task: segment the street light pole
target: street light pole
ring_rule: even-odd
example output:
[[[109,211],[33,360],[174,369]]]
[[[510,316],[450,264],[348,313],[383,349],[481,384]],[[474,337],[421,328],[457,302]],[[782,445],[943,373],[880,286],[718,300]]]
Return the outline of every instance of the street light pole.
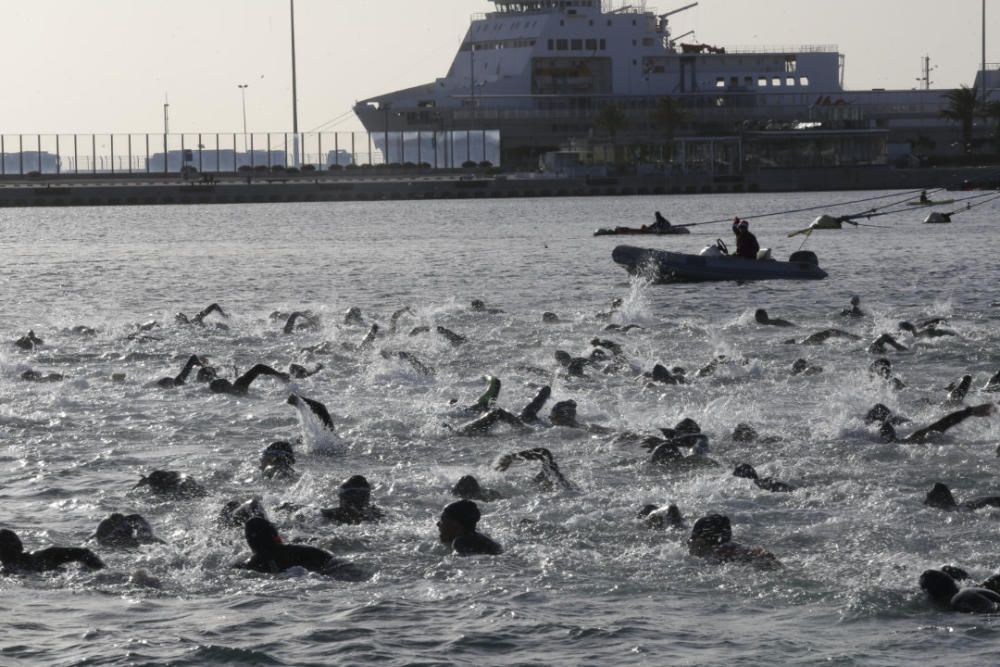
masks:
[[[247,87],[248,89],[248,84],[239,84],[238,87],[241,90],[242,104],[243,132],[245,136],[247,133],[247,124],[246,105],[246,101],[245,92]]]
[[[293,101],[293,125],[294,145],[293,149],[294,155],[294,166],[299,167],[299,151],[297,93],[296,57],[295,36],[294,0],[290,0],[291,40],[292,89]]]
[[[987,83],[986,60],[986,0],[982,0],[982,84],[982,101],[984,105],[987,101]]]

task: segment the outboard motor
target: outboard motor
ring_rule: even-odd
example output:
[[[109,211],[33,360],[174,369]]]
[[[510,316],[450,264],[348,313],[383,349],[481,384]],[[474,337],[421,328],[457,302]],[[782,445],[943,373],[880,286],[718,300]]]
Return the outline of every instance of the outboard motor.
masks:
[[[810,251],[797,251],[790,256],[789,261],[793,263],[804,263],[818,266],[818,258],[816,254]]]
[[[703,257],[722,257],[723,255],[722,251],[715,245],[711,245],[704,248],[700,251],[699,255]]]
[[[951,218],[950,214],[939,212],[931,212],[927,217],[924,222],[932,224],[939,223],[951,223]]]

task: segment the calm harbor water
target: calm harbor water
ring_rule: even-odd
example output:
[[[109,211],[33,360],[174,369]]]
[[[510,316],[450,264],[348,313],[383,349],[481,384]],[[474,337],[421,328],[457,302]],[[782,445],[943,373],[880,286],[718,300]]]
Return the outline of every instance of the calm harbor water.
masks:
[[[1000,417],[970,420],[928,445],[884,445],[862,420],[878,401],[924,425],[945,414],[946,384],[969,372],[975,379],[968,405],[991,400],[978,390],[1000,367],[996,205],[957,214],[952,225],[922,225],[923,209],[865,221],[871,226],[815,233],[807,242],[831,277],[819,283],[648,285],[631,280],[609,257],[619,239],[590,236],[596,227],[648,223],[657,209],[677,224],[746,216],[762,244],[784,259],[804,242],[786,237],[820,212],[754,219],[757,214],[862,198],[858,193],[184,207],[2,210],[0,348],[0,526],[16,529],[29,549],[81,545],[109,512],[142,513],[166,543],[131,552],[98,550],[108,569],[0,578],[5,631],[0,638],[1,665],[432,665],[524,665],[993,664],[1000,639],[998,620],[931,610],[916,585],[922,569],[959,564],[980,581],[1000,570],[996,546],[997,510],[948,515],[921,505],[934,481],[947,482],[960,499],[997,494]],[[461,423],[448,401],[473,402],[487,373],[503,379],[499,404],[515,412],[545,383],[556,400],[576,399],[581,421],[645,434],[693,417],[707,434],[719,469],[671,475],[648,465],[646,450],[573,429],[504,430],[473,439],[454,436],[444,425]],[[293,573],[274,577],[231,570],[229,565],[249,554],[240,530],[218,529],[213,520],[226,500],[259,496],[286,539],[327,548],[368,573],[361,583]],[[178,371],[189,354],[206,355],[219,368],[324,363],[324,371],[291,387],[328,404],[337,434],[319,434],[284,402],[290,388],[264,378],[242,399],[212,394],[198,382],[168,392],[148,385]],[[769,548],[785,565],[778,571],[710,565],[688,556],[682,535],[646,530],[635,514],[643,504],[676,502],[689,521],[713,511],[731,516],[736,541]],[[484,505],[481,529],[505,545],[503,556],[458,558],[437,543],[434,523],[456,479],[470,472],[507,498]],[[728,355],[716,375],[681,386],[651,386],[631,372],[568,378],[552,358],[557,349],[586,355],[595,336],[616,340],[640,372],[658,363],[696,370],[718,355]],[[958,336],[925,341],[901,335],[909,351],[890,355],[904,390],[869,379],[867,343],[899,322],[943,315]],[[344,528],[323,522],[318,509],[336,505],[338,484],[355,473],[368,477],[385,522]],[[528,466],[495,472],[498,455],[530,447],[548,447],[575,488],[541,493]],[[159,467],[187,472],[209,488],[204,499],[165,502],[129,491],[140,476]],[[255,468],[260,450],[270,442],[300,437],[295,484],[264,482]],[[358,344],[368,327],[343,324],[343,313],[354,305],[383,328],[374,350],[312,357],[301,349],[324,341]],[[624,241],[691,253],[731,232],[721,224],[696,227],[693,235]],[[286,336],[268,314],[306,307],[322,315],[322,330]],[[228,331],[173,324],[175,312],[194,313],[214,301],[231,313]],[[729,473],[741,461],[800,488],[795,494],[769,494]],[[853,331],[864,341],[804,347],[782,343],[831,326]],[[435,335],[408,336],[417,325],[443,325],[469,338],[460,348]],[[788,331],[756,326],[752,313],[758,306],[800,325]],[[625,301],[611,322],[643,327],[620,334],[595,317],[615,297]],[[777,442],[734,443],[730,433],[743,421]],[[28,368],[65,374],[64,382],[37,385],[19,379]],[[436,370],[432,377],[380,352],[408,351]],[[849,322],[838,315],[855,293],[872,317]],[[46,344],[34,352],[20,352],[10,343],[31,328]],[[793,378],[788,370],[799,356],[825,368],[820,375]],[[126,339],[136,323],[162,322],[145,344]],[[405,305],[413,310],[399,333],[388,333],[389,315]],[[159,587],[138,585],[130,576],[140,569],[159,580]],[[504,313],[472,313],[468,305],[476,297]],[[78,324],[98,330],[91,338],[70,332]],[[545,310],[559,314],[558,324],[542,324]],[[842,215],[871,205],[829,209]]]

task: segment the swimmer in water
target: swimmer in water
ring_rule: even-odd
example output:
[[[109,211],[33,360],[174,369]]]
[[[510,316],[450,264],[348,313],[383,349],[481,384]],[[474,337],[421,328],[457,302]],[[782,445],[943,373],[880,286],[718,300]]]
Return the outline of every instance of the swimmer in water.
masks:
[[[939,329],[937,325],[945,320],[939,318],[922,323],[919,327],[915,326],[911,323],[906,321],[899,323],[898,328],[903,331],[907,331],[917,339],[926,338],[951,337],[957,336],[957,333],[944,329]]]
[[[293,394],[288,397],[286,403],[302,410],[308,408],[313,415],[318,419],[327,430],[334,431],[334,423],[330,414],[325,405],[318,401]]]
[[[295,459],[294,452],[291,444],[285,441],[273,442],[261,452],[259,467],[264,478],[272,480],[294,481],[299,477],[294,469]]]
[[[283,328],[283,334],[288,335],[293,333],[297,330],[313,330],[319,328],[320,325],[319,320],[308,311],[302,312],[297,311],[290,314]]]
[[[810,362],[805,359],[799,358],[792,364],[791,375],[800,375],[809,376],[819,374],[823,372],[823,367],[811,364]]]
[[[346,312],[343,319],[343,323],[347,325],[355,325],[362,326],[365,324],[361,309],[357,307],[351,307]]]
[[[871,377],[880,379],[889,384],[894,390],[901,390],[906,387],[905,383],[892,375],[892,365],[890,360],[886,358],[879,358],[871,363],[868,370]]]
[[[90,539],[94,539],[103,547],[112,548],[135,549],[143,545],[158,543],[163,544],[164,542],[156,537],[151,526],[145,518],[138,514],[125,515],[115,512],[100,522],[94,534]]]
[[[44,344],[44,341],[36,336],[33,330],[29,330],[27,334],[14,342],[14,345],[21,350],[31,351]]]
[[[406,362],[418,373],[425,376],[432,376],[436,374],[435,369],[425,364],[417,358],[415,354],[405,351],[397,351],[393,353],[385,350],[381,350],[379,355],[383,358],[389,360],[396,358]]]
[[[837,329],[827,329],[812,334],[801,341],[800,345],[820,345],[832,339],[842,339],[850,341],[856,341],[861,340],[861,337],[851,333]],[[792,339],[784,342],[787,344],[796,344],[796,340]]]
[[[654,504],[647,504],[638,512],[638,518],[643,519],[646,527],[652,530],[680,530],[686,528],[686,523],[677,505],[673,504],[664,509]]]
[[[194,367],[204,365],[201,359],[197,355],[192,355],[187,361],[180,373],[174,377],[166,377],[162,378],[156,382],[156,386],[166,389],[179,387],[185,385],[190,374]]]
[[[673,375],[671,371],[661,364],[657,363],[650,372],[644,373],[645,377],[657,383],[669,385],[678,385],[687,383],[686,378],[682,375]]]
[[[183,313],[178,313],[175,317],[175,321],[180,324],[192,324],[200,326],[205,326],[204,319],[215,312],[222,317],[228,319],[229,315],[217,303],[213,303],[200,311],[194,317],[190,318]],[[229,329],[225,324],[216,324],[217,328],[224,329]]]
[[[10,529],[1,529],[0,534],[0,562],[3,574],[30,573],[45,572],[58,569],[67,564],[76,562],[90,569],[101,569],[105,567],[100,558],[87,548],[78,548],[52,547],[27,554],[19,537]]]
[[[294,567],[300,567],[313,572],[334,575],[351,573],[353,567],[338,560],[327,551],[310,546],[291,544],[284,544],[275,526],[265,518],[255,517],[246,522],[244,528],[246,540],[253,553],[251,557],[244,562],[233,565],[234,568],[252,570],[264,573],[279,573]]]
[[[595,319],[600,320],[609,320],[615,313],[619,312],[624,304],[624,299],[617,297],[612,299],[609,311],[600,312],[595,315]]]
[[[315,375],[324,369],[324,365],[320,363],[312,370],[310,370],[299,364],[293,363],[289,365],[288,375],[292,378],[297,379],[305,379],[314,375]]]
[[[482,515],[476,503],[470,500],[460,500],[447,505],[442,512],[437,523],[440,541],[444,544],[449,546],[453,552],[461,556],[474,555],[497,555],[503,552],[501,545],[477,531],[477,525]]]
[[[209,385],[210,390],[214,393],[223,393],[231,395],[240,396],[247,395],[250,385],[259,377],[263,375],[275,377],[286,383],[291,379],[288,374],[276,370],[264,364],[257,364],[239,378],[234,382],[225,379],[219,378],[212,380]]]
[[[334,523],[344,525],[359,525],[363,523],[373,523],[381,521],[384,517],[383,511],[371,503],[371,487],[367,479],[360,475],[355,475],[344,482],[340,487],[338,494],[339,506],[331,509],[322,509],[321,513],[324,518]]]
[[[763,325],[782,327],[794,327],[797,326],[787,320],[779,319],[774,319],[770,318],[766,310],[762,309],[757,309],[754,316],[755,320],[758,324]]]
[[[232,500],[226,503],[221,510],[217,518],[217,523],[223,527],[236,528],[242,528],[250,519],[257,518],[267,519],[267,514],[259,498],[253,498],[246,501]]]
[[[944,432],[971,417],[988,417],[996,413],[996,408],[991,402],[981,405],[969,407],[952,413],[926,427],[919,429],[901,440],[897,437],[894,426],[899,423],[888,408],[879,404],[872,408],[866,417],[866,423],[881,423],[880,433],[886,442],[896,442],[921,444],[927,442],[931,437]]]
[[[476,299],[470,303],[470,308],[473,312],[489,314],[501,314],[505,312],[497,308],[487,307],[484,301]]]
[[[861,318],[867,315],[860,307],[860,298],[857,296],[852,296],[850,303],[851,308],[844,309],[841,313],[841,317]]]
[[[364,351],[370,349],[373,345],[379,334],[379,326],[377,323],[373,323],[357,348],[360,351]]]
[[[145,488],[155,495],[160,496],[184,499],[202,497],[208,494],[203,487],[193,478],[175,471],[155,470],[147,476],[143,476],[133,489]]]
[[[694,524],[688,544],[690,554],[714,563],[743,563],[769,569],[782,567],[780,563],[773,554],[759,547],[747,547],[732,541],[732,532],[730,520],[726,516],[714,514],[698,519]]]
[[[737,466],[732,474],[736,477],[750,479],[760,489],[774,493],[791,493],[797,489],[793,486],[773,479],[769,477],[765,478],[761,478],[753,467],[748,464],[744,463]]]
[[[885,354],[889,346],[898,351],[907,351],[908,348],[899,343],[895,337],[887,333],[883,333],[870,344],[867,350],[869,354]]]
[[[541,471],[533,478],[533,482],[545,490],[551,490],[557,486],[566,489],[572,489],[572,485],[562,474],[550,451],[545,448],[535,448],[504,455],[498,459],[494,467],[498,471],[505,472],[515,463],[537,461],[541,462]]]
[[[454,347],[458,347],[467,342],[467,338],[443,326],[439,325],[435,327],[435,331],[442,336]],[[413,337],[419,335],[427,333],[431,330],[429,326],[419,326],[414,328],[409,332],[409,336]]]
[[[958,380],[949,384],[947,388],[949,392],[945,402],[953,405],[962,403],[971,387],[973,377],[967,374]]]
[[[1000,594],[985,588],[972,587],[960,589],[954,578],[947,573],[940,570],[927,570],[921,574],[919,581],[920,588],[927,594],[933,603],[941,609],[966,613],[973,613],[992,614],[1000,612]]]
[[[471,475],[464,475],[454,486],[451,491],[452,495],[463,499],[484,502],[492,502],[503,498],[503,495],[491,489],[483,488],[475,477]]]
[[[50,373],[46,375],[38,371],[29,369],[25,371],[20,375],[20,379],[24,381],[43,383],[61,382],[66,378],[62,374],[56,373]]]
[[[960,503],[957,502],[948,486],[938,481],[927,494],[923,504],[928,506],[947,511],[973,511],[987,507],[1000,507],[1000,496],[990,496],[977,498]]]

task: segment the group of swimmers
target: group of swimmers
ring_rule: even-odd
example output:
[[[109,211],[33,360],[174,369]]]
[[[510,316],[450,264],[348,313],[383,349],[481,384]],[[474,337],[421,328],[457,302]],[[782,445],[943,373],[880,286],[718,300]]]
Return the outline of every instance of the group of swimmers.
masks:
[[[550,385],[542,386],[520,412],[511,412],[496,405],[502,382],[488,376],[486,389],[476,401],[454,414],[470,417],[467,422],[446,427],[459,436],[483,436],[499,425],[521,430],[547,426],[579,429],[625,442],[634,441],[649,451],[649,464],[680,471],[721,467],[708,455],[708,439],[694,420],[687,419],[654,435],[615,433],[600,425],[579,423],[573,399],[557,400],[544,420],[539,414],[553,394]],[[353,566],[316,547],[285,543],[257,499],[228,502],[220,514],[220,522],[241,526],[252,556],[233,567],[275,573],[295,566],[348,579],[364,576]],[[451,490],[459,499],[444,506],[437,523],[439,540],[457,555],[497,555],[504,551],[499,543],[479,531],[481,512],[477,502],[493,502],[502,496],[481,486],[474,476],[466,475]],[[603,373],[629,373],[655,384],[682,384],[714,374],[727,359],[718,356],[690,377],[685,369],[656,364],[647,372],[628,359],[619,343],[594,337],[589,355],[576,357],[562,350],[555,353],[556,364],[570,377],[584,377],[588,369],[599,368]],[[734,543],[729,517],[712,513],[693,522],[687,542],[690,555],[713,562],[749,563],[762,568],[781,567],[780,561],[766,549]],[[244,396],[259,377],[272,377],[284,382],[322,372],[323,363],[311,370],[292,363],[287,373],[260,363],[228,380],[202,356],[191,355],[176,376],[167,376],[153,384],[167,390],[185,385],[197,367],[196,379],[216,393]],[[0,562],[5,573],[48,571],[73,562],[94,570],[105,566],[91,549],[54,547],[26,553],[19,537],[8,528],[0,531]],[[938,421],[898,438],[895,428],[909,421],[879,403],[864,418],[886,442],[922,443],[971,417],[986,417],[996,412],[992,402],[955,410]],[[954,569],[925,571],[919,584],[934,601],[960,611],[1000,611],[990,587],[960,589]],[[371,502],[371,485],[363,475],[353,475],[339,487],[339,507],[320,510],[324,520],[347,526],[380,521],[385,513]],[[161,542],[142,515],[114,513],[101,523],[92,537],[103,548],[130,548]],[[533,480],[540,489],[572,488],[548,448],[538,447],[500,456],[495,469],[503,471],[518,463],[538,464],[540,471]],[[141,478],[135,488],[180,499],[205,496],[207,491],[192,478],[174,471],[157,470]],[[283,441],[270,444],[260,455],[260,472],[266,480],[296,480],[293,444]],[[989,497],[958,503],[944,484],[938,483],[928,495],[926,505],[950,511],[1000,507],[1000,498]],[[687,529],[680,509],[673,504],[664,509],[654,505],[643,506],[638,515],[648,528]],[[796,486],[758,474],[752,465],[740,461],[731,475],[751,481],[757,488],[774,493],[794,493]],[[901,322],[898,330],[917,339],[956,336],[937,319],[918,323]],[[285,321],[281,331],[287,335],[319,326],[319,317],[308,311],[273,314],[272,319]],[[322,402],[293,393],[286,401],[316,419],[324,428],[333,429],[333,420]],[[906,385],[892,374],[891,361],[881,356],[870,366],[871,375],[901,391]],[[176,324],[205,327],[209,315],[230,316],[216,303],[191,316],[178,314]],[[817,345],[832,339],[860,340],[859,336],[837,329],[827,329],[808,336],[798,344]],[[885,332],[867,348],[872,355],[908,349],[893,335]],[[465,343],[465,337],[446,328],[413,327],[410,336],[437,333],[456,347]],[[965,375],[950,387],[946,405],[960,405],[971,387],[972,377]],[[733,443],[762,441],[752,426],[740,423],[732,433]],[[753,318],[760,325],[791,328],[796,325],[759,309]],[[372,349],[382,330],[373,322],[359,345],[351,347],[358,352]],[[19,350],[34,351],[45,343],[31,331],[13,343]],[[428,376],[435,371],[407,351],[393,354]],[[792,366],[792,375],[823,373],[823,369],[801,358]],[[343,317],[344,325],[368,326],[360,310],[353,308]],[[60,381],[63,376],[29,371],[21,375],[25,381]],[[856,296],[840,315],[852,318],[866,317]],[[476,314],[499,314],[504,312],[476,299],[469,309]],[[161,326],[156,322],[137,326],[135,335],[149,335]],[[394,333],[409,309],[400,309],[391,318],[390,331]],[[984,385],[983,392],[1000,391],[1000,372]],[[609,325],[605,331],[627,332],[636,326]],[[738,237],[749,233],[744,223],[733,222]],[[330,350],[330,343],[305,349],[317,354]],[[543,322],[558,323],[558,316],[546,312]],[[622,304],[613,302],[612,313]],[[598,315],[607,320],[611,312]]]

